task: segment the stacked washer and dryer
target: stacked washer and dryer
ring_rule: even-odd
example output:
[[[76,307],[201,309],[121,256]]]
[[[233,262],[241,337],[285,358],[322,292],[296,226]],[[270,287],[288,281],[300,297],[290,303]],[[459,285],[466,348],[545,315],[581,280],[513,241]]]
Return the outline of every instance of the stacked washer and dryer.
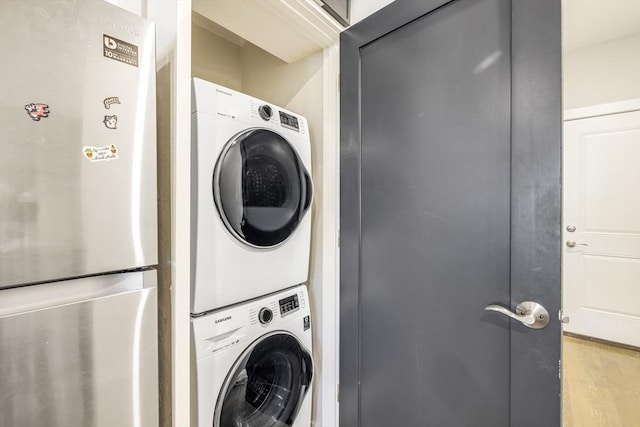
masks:
[[[304,117],[241,93],[195,78],[192,87],[192,277],[191,281],[192,403],[192,427],[309,427],[311,423],[311,392],[313,372],[310,305],[305,284],[308,278],[311,228],[310,208],[313,194],[311,175],[311,149],[307,122]]]

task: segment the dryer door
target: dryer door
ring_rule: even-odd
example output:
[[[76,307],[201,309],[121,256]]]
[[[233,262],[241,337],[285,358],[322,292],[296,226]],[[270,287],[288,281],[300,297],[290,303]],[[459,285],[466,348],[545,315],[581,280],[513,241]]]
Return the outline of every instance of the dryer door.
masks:
[[[253,128],[244,131],[233,137],[225,146],[215,166],[213,181],[213,195],[217,209],[228,230],[242,242],[256,248],[268,248],[276,246],[287,240],[295,230],[310,207],[312,196],[312,185],[310,176],[293,146],[280,134],[264,128]]]
[[[301,405],[310,387],[313,371],[311,354],[303,347],[297,338],[287,332],[275,332],[262,337],[245,350],[228,375],[217,401],[214,418],[214,427],[242,426],[247,427],[289,427],[293,425]]]

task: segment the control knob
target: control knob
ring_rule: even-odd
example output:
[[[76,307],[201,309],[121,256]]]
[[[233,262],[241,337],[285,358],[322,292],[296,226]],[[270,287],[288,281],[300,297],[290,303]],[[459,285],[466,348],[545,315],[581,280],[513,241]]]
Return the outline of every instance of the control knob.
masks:
[[[258,109],[259,114],[262,119],[266,121],[270,120],[273,114],[273,112],[272,108],[268,105],[261,105]]]
[[[272,311],[268,308],[265,307],[260,310],[258,315],[258,319],[261,324],[267,324],[273,319],[273,315]]]

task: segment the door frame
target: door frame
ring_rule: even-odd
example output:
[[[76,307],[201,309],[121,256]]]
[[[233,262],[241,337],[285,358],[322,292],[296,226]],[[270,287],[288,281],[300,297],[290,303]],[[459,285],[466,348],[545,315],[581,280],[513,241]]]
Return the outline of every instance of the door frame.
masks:
[[[533,330],[511,323],[510,341],[511,363],[510,394],[510,426],[560,426],[561,418],[560,353],[561,325],[556,315],[560,310],[561,278],[561,145],[562,137],[561,34],[560,1],[516,0],[512,2],[511,93],[511,138],[512,142],[511,189],[511,309],[523,301],[535,301],[545,306],[551,315],[550,324],[543,330]],[[451,0],[425,0],[417,2],[397,1],[341,33],[340,60],[341,68],[340,137],[340,427],[360,426],[360,317],[361,171],[360,49],[379,38],[447,4]],[[479,302],[478,310],[484,309],[483,302]]]
[[[640,98],[634,98],[626,100],[608,103],[604,103],[564,110],[564,117],[563,122],[590,118],[636,111],[640,110]]]
[[[640,112],[640,98],[632,98],[627,100],[596,104],[564,110],[563,131],[567,135],[566,126],[575,121],[580,121],[590,119],[597,119],[609,116],[616,116],[628,113],[633,113]],[[575,188],[575,185],[571,187],[568,182],[569,175],[565,174],[563,188],[563,201],[565,208],[563,214],[562,231],[564,236],[562,240],[563,257],[562,262],[563,284],[563,315],[567,317],[567,322],[570,327],[565,326],[562,331],[567,333],[589,336],[592,334],[581,331],[567,331],[567,329],[574,329],[570,326],[575,317],[576,312],[567,310],[567,300],[565,297],[569,293],[573,293],[574,298],[578,288],[571,290],[572,286],[576,286],[576,283],[572,283],[569,279],[571,274],[567,265],[567,256],[565,251],[564,242],[568,240],[573,240],[570,235],[565,233],[565,228],[570,222],[567,216],[570,204],[567,192],[568,188]],[[602,339],[606,341],[632,345],[628,342],[624,343],[624,333],[608,340],[603,336],[598,336],[592,335],[597,339]],[[563,162],[566,165],[571,153],[564,148],[568,149],[569,145],[563,146]],[[569,137],[566,141],[572,141]],[[580,190],[574,189],[574,193]],[[618,340],[622,335],[623,339]],[[566,167],[565,170],[570,171]],[[575,270],[572,274],[576,274]],[[617,328],[618,332],[621,330]]]

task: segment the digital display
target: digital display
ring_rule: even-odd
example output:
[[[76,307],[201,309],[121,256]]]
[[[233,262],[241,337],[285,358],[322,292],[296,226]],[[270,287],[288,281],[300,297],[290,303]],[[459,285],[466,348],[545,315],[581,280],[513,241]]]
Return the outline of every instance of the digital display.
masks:
[[[295,294],[291,296],[280,300],[279,301],[280,311],[283,316],[289,312],[297,310],[299,306],[298,296]]]
[[[281,111],[279,113],[280,117],[280,121],[282,126],[285,127],[298,131],[299,131],[299,123],[297,117],[288,114]]]

